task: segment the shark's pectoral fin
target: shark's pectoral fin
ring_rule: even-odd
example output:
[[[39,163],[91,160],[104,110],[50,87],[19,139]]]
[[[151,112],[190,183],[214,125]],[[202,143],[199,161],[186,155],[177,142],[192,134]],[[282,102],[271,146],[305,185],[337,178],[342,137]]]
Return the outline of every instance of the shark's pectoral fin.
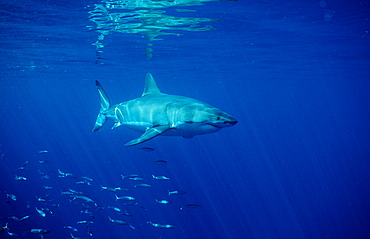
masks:
[[[147,129],[144,134],[140,137],[136,139],[132,140],[125,144],[125,146],[130,146],[142,143],[151,139],[161,134],[169,129],[170,129],[170,127],[166,125],[162,126],[158,126]]]

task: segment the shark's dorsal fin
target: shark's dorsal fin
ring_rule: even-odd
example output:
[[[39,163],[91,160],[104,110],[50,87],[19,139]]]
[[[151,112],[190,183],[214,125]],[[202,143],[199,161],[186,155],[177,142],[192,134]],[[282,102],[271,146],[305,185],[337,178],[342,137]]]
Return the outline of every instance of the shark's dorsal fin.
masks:
[[[144,91],[142,95],[142,97],[147,96],[145,95],[156,94],[160,94],[162,93],[159,88],[157,84],[154,79],[150,73],[147,73],[146,78],[145,84]]]

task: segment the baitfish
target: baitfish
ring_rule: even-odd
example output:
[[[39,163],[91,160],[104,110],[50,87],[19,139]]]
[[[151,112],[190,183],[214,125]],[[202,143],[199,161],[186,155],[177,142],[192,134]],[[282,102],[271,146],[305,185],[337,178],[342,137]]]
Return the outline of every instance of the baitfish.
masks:
[[[29,232],[37,234],[46,234],[50,233],[50,231],[45,229],[33,229],[29,230]]]
[[[117,187],[113,189],[116,191],[127,191],[128,189],[127,188]]]
[[[128,179],[135,181],[142,181],[145,179],[138,177],[131,177]]]
[[[155,199],[156,202],[160,204],[167,204],[172,203],[170,201],[166,200],[159,200]]]
[[[175,228],[176,226],[168,224],[163,224],[163,225],[158,223],[154,223],[150,221],[148,223],[155,227],[159,228],[168,229]]]
[[[77,191],[70,188],[69,187],[69,191],[73,193],[73,194],[82,195],[86,195],[86,193]]]
[[[185,191],[180,191],[174,190],[176,191],[168,191],[168,195],[182,195],[188,193]]]
[[[112,206],[108,206],[108,208],[112,208],[114,210],[118,212],[122,212],[120,211],[122,210],[117,207]]]
[[[30,215],[26,215],[28,216],[25,216],[19,219],[21,221],[28,219],[28,218],[32,216]]]
[[[36,211],[38,212],[40,216],[45,217],[46,217],[46,213],[42,210],[38,209],[35,207]]]
[[[79,231],[75,228],[71,226],[64,226],[64,228],[70,229],[75,232]]]
[[[93,181],[93,179],[85,176],[82,177],[82,178],[89,181]]]
[[[73,200],[78,199],[84,200],[84,201],[92,203],[95,203],[93,200],[85,196],[73,195],[70,196],[73,197]]]
[[[121,220],[111,219],[108,215],[109,220],[113,223],[120,225],[129,225],[129,223]]]
[[[20,181],[25,181],[28,179],[26,177],[20,176],[15,175],[15,180]]]
[[[14,201],[18,200],[17,199],[17,197],[15,195],[11,194],[6,194],[7,198],[9,198]]]
[[[140,187],[149,188],[152,186],[148,184],[143,184],[145,183],[141,184],[137,184],[133,187]]]
[[[113,188],[105,186],[100,185],[101,189],[101,190],[105,190],[113,192],[117,191],[116,190],[116,188]]]
[[[78,221],[77,224],[92,224],[95,222],[91,221],[88,221],[84,220],[82,221]]]
[[[160,180],[169,180],[169,178],[165,176],[158,176],[152,175],[153,179]]]
[[[115,195],[116,201],[119,200],[126,200],[131,201],[135,200],[135,198],[131,196],[124,196],[118,197],[120,196]]]

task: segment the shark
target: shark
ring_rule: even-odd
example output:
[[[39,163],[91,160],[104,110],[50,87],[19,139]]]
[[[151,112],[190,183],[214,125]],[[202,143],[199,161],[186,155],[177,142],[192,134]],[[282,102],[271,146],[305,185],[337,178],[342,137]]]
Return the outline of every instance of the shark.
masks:
[[[99,130],[109,118],[114,121],[113,129],[122,125],[128,128],[143,133],[140,137],[132,140],[125,144],[125,146],[133,146],[147,141],[157,136],[181,136],[187,138],[191,138],[195,136],[217,132],[223,128],[233,126],[239,122],[230,115],[210,105],[195,99],[183,96],[166,94],[162,92],[151,74],[147,72],[144,90],[141,97],[123,102],[112,106],[109,99],[100,83],[96,80],[96,86],[98,91],[100,103],[100,110],[92,131],[95,132]]]

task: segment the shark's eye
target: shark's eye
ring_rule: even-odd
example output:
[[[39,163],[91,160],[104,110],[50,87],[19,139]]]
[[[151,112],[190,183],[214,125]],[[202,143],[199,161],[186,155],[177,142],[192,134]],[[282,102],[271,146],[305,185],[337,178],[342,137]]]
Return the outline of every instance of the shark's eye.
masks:
[[[219,115],[217,118],[216,116],[216,120],[220,120],[220,119]]]

